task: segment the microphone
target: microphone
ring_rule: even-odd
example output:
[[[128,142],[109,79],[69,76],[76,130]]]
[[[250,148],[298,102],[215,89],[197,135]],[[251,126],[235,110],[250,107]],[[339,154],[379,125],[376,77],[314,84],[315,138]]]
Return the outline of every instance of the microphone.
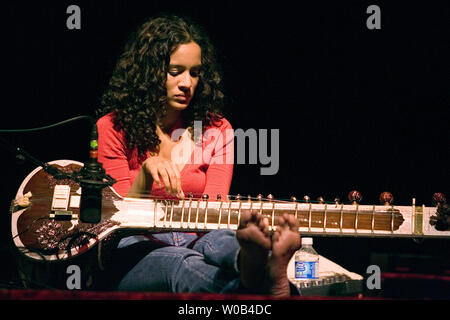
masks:
[[[101,221],[102,198],[102,189],[107,186],[111,186],[117,181],[108,175],[107,175],[102,165],[102,163],[98,162],[98,132],[96,123],[94,123],[91,132],[89,158],[84,164],[83,168],[79,172],[76,179],[81,187],[80,212],[80,221],[88,223],[97,223]]]

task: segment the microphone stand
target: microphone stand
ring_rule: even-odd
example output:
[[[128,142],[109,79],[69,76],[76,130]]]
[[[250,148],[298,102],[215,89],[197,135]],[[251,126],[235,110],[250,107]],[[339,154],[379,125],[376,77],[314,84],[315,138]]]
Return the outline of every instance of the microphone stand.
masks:
[[[93,223],[97,223],[101,221],[102,198],[102,189],[108,186],[112,186],[117,181],[110,176],[107,175],[102,165],[97,159],[98,153],[98,133],[96,124],[94,123],[91,133],[90,148],[90,156],[87,162],[85,162],[83,168],[74,175],[74,180],[78,182],[82,188],[80,203],[80,218],[82,222]]]
[[[19,147],[16,147],[12,145],[6,140],[0,137],[0,141],[3,146],[8,150],[16,155],[16,159],[22,161],[25,159],[38,166],[42,166],[43,170],[51,175],[56,179],[65,179],[72,178],[71,175],[58,169],[58,168],[47,163],[42,162],[31,155],[23,149]]]

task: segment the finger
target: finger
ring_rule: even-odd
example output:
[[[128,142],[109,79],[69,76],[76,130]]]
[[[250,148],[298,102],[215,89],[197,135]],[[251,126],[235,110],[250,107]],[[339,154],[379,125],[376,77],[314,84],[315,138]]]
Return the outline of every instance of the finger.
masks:
[[[158,169],[155,167],[151,167],[153,168],[149,168],[151,169],[149,170],[152,177],[154,181],[157,185],[159,187],[163,186],[162,185],[161,181],[159,177]]]
[[[166,161],[165,165],[165,169],[168,175],[169,181],[169,192],[173,195],[177,194],[176,179],[176,175],[170,163]]]
[[[176,181],[175,186],[176,184],[176,195],[179,196],[183,196],[184,198],[184,194],[182,190],[181,177],[180,172],[177,166],[171,162],[170,163],[175,176]]]
[[[157,169],[160,176],[165,189],[166,193],[170,194],[171,187],[170,186],[170,181],[169,176],[165,167],[161,167]]]
[[[181,199],[184,199],[185,197],[185,195],[182,189],[178,194],[177,192],[177,197]]]

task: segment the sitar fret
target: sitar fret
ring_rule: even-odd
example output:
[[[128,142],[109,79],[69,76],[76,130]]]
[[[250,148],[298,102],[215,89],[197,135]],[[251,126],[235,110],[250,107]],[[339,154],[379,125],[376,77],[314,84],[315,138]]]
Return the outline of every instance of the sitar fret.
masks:
[[[200,208],[200,199],[198,199],[197,202],[196,219],[195,217],[195,228],[198,229],[199,212]]]
[[[295,219],[298,219],[298,214],[297,216],[298,210],[298,203],[296,203],[295,210],[295,215],[294,213]]]
[[[274,230],[275,226],[275,203],[273,203],[273,206],[271,214],[271,230]]]
[[[190,196],[189,204],[188,213],[188,217],[187,228],[190,228],[191,220],[192,204],[192,199]]]
[[[228,212],[227,223],[227,228],[230,229],[231,217],[231,206],[232,202],[230,199],[229,204]]]
[[[208,209],[208,199],[206,198],[204,198],[205,202],[205,208],[204,212],[205,210],[204,217],[204,225],[205,229],[207,229],[207,225]]]
[[[181,216],[180,227],[182,228],[184,227],[183,223],[184,224],[183,218],[184,220],[185,206],[185,201],[183,198],[182,207]]]
[[[374,231],[375,215],[375,204],[373,207],[371,219],[371,232],[373,235]]]
[[[170,222],[169,227],[172,228],[173,216],[174,207],[174,203],[175,202],[171,201],[171,205],[170,218]]]
[[[221,219],[223,207],[223,203],[224,202],[220,201],[219,214],[218,225],[217,229],[220,229],[221,223]]]
[[[165,203],[164,216],[163,227],[166,227],[167,211],[168,209],[167,202]]]
[[[241,225],[240,224],[241,214],[242,207],[242,203],[243,202],[239,201],[238,217],[238,221],[237,226]]]
[[[312,204],[309,204],[308,219],[308,231],[311,231],[311,224],[312,220],[311,222],[312,216]]]
[[[158,211],[158,202],[156,199],[154,202],[154,215],[153,213],[154,220],[153,224],[156,228],[157,224],[157,214],[156,214]]]

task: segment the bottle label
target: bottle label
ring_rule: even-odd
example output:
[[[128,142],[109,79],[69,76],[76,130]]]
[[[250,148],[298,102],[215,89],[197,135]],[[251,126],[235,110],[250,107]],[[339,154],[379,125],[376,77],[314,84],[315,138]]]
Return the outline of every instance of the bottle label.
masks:
[[[318,269],[318,263],[317,261],[311,262],[300,261],[296,261],[295,264],[295,278],[298,279],[318,279],[318,272],[317,267]]]

